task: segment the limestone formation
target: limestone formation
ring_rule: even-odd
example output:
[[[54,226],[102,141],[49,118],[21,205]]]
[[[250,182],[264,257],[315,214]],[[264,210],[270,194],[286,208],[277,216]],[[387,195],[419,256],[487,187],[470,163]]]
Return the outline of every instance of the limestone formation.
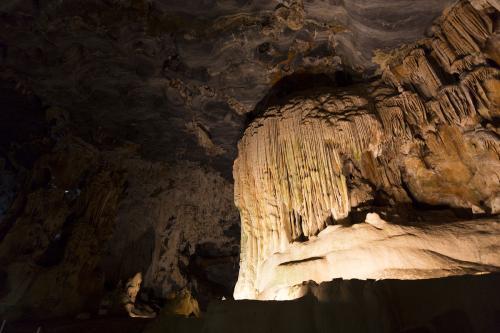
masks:
[[[276,18],[278,22],[283,24],[290,29],[295,31],[299,30],[303,27],[305,18],[304,7],[302,0],[296,0],[294,1],[289,1],[289,4],[278,6],[274,13]]]
[[[228,231],[236,221],[237,216],[232,203],[232,186],[219,175],[192,163],[173,164],[147,163],[136,156],[137,146],[130,145],[104,152],[80,139],[69,135],[60,139],[54,148],[36,163],[31,175],[2,224],[8,231],[0,242],[0,273],[2,277],[0,313],[9,320],[25,316],[27,312],[32,319],[41,317],[60,316],[82,312],[96,314],[100,303],[109,292],[116,294],[124,290],[107,291],[105,285],[116,286],[120,280],[125,281],[131,278],[131,299],[137,291],[139,280],[143,280],[142,287],[146,293],[152,290],[160,297],[189,286],[194,290],[203,290],[206,298],[213,297],[209,289],[214,283],[222,289],[217,296],[230,295],[235,278],[238,249],[237,241]],[[208,262],[203,268],[207,272],[224,269],[226,275],[207,278],[186,272],[186,266],[194,266],[194,260],[206,255],[199,247],[209,245],[215,248],[211,255],[222,257],[216,264]],[[149,310],[143,313],[139,303],[137,308],[129,309],[133,315],[151,315]],[[117,299],[113,301],[113,312],[117,306],[120,314],[125,313],[122,301]],[[135,275],[139,270],[144,272],[144,278]]]
[[[201,314],[198,302],[197,301],[188,290],[184,289],[177,293],[174,293],[171,297],[167,298],[166,305],[162,309],[160,315],[163,316],[179,316],[188,317],[192,316],[196,317],[200,317]]]
[[[304,297],[304,290],[301,286],[303,281],[326,282],[336,278],[351,279],[425,279],[455,275],[480,274],[500,271],[500,246],[498,242],[500,238],[500,222],[495,219],[459,222],[428,226],[403,226],[384,221],[374,212],[366,217],[366,222],[349,226],[329,226],[315,237],[306,242],[291,244],[286,250],[269,256],[262,265],[256,284],[257,288],[256,298],[267,300],[284,300]]]
[[[211,139],[208,131],[195,122],[187,123],[187,130],[195,136],[198,142],[201,147],[205,148],[208,155],[219,155],[224,153],[223,149],[215,145]]]
[[[235,292],[237,298],[254,298],[265,289],[260,283],[264,268],[274,254],[286,251],[295,244],[314,237],[329,225],[345,219],[353,208],[369,203],[382,193],[394,204],[416,202],[467,209],[475,213],[499,214],[497,203],[500,197],[500,140],[493,120],[499,116],[497,87],[500,83],[500,70],[487,61],[488,55],[482,51],[493,33],[491,17],[462,1],[447,11],[435,24],[432,37],[385,54],[379,53],[374,60],[381,65],[382,80],[369,84],[298,94],[279,104],[270,106],[250,124],[239,144],[239,155],[234,164],[235,200],[242,219],[242,248],[239,280]],[[498,231],[492,231],[491,238],[498,240]]]
[[[472,0],[470,1],[474,8],[475,8],[479,10],[486,9],[490,7],[494,7],[495,9],[500,11],[500,2],[497,0]]]
[[[142,273],[138,272],[131,278],[127,282],[122,296],[121,303],[127,313],[130,317],[137,318],[155,318],[156,314],[153,309],[152,309],[147,306],[140,307],[137,301],[137,296],[140,290],[142,282]]]
[[[498,119],[500,112],[498,0],[342,0],[270,0],[8,0],[0,2],[0,319],[74,318],[79,312],[93,320],[96,313],[107,314],[108,296],[122,292],[124,283],[138,272],[144,273],[139,300],[162,300],[183,290],[193,291],[179,311],[186,314],[197,306],[203,312],[211,300],[230,299],[238,272],[240,225],[234,198],[240,208],[243,231],[239,290],[255,298],[267,259],[279,252],[284,253],[293,245],[311,241],[334,224],[360,222],[368,212],[377,212],[390,223],[415,222],[413,205],[440,223],[444,210],[435,211],[426,205],[457,208],[456,214],[488,216],[500,211],[498,191]],[[231,173],[241,137],[240,150],[234,169],[236,198]],[[382,220],[368,219],[374,228],[384,229]],[[446,9],[443,17],[432,23]]]

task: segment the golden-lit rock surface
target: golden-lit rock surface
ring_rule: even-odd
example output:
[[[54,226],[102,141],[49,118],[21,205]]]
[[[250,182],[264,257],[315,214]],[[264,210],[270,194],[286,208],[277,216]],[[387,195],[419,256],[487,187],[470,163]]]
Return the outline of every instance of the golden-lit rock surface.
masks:
[[[137,297],[141,288],[142,280],[142,273],[138,272],[131,278],[127,282],[120,301],[121,305],[129,316],[133,318],[155,318],[156,314],[153,309],[147,307],[141,308],[139,303]]]
[[[252,298],[272,285],[259,285],[265,262],[275,253],[282,253],[298,242],[316,235],[328,226],[347,217],[351,209],[369,202],[382,192],[392,204],[414,202],[468,209],[475,213],[498,214],[500,207],[500,144],[495,119],[499,114],[497,88],[500,82],[500,71],[490,63],[491,59],[483,50],[494,33],[492,18],[463,1],[445,12],[434,24],[432,37],[387,53],[378,53],[373,60],[381,65],[382,81],[335,89],[316,90],[294,96],[283,102],[270,106],[250,124],[239,144],[239,155],[234,165],[235,199],[242,221],[242,247],[240,273],[234,296],[241,298]],[[489,233],[494,241],[499,241],[497,229]],[[349,278],[363,277],[354,273]],[[307,274],[300,276],[308,281]],[[344,277],[340,274],[331,277]]]

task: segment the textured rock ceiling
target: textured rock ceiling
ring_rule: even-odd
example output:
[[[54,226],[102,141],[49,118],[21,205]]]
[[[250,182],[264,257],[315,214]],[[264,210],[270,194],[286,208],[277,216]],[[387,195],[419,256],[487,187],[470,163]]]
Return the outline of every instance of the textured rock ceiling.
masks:
[[[46,105],[58,105],[68,110],[78,133],[97,142],[121,141],[126,140],[140,145],[143,156],[156,160],[184,159],[207,162],[228,177],[245,121],[245,117],[266,94],[273,85],[283,77],[299,72],[332,74],[342,70],[357,78],[372,76],[375,67],[371,60],[373,49],[390,48],[423,37],[431,22],[451,1],[435,0],[407,1],[360,0],[326,1],[218,1],[20,1],[13,0],[0,3],[1,19],[0,45],[3,51],[2,64],[12,71],[1,74],[33,89]]]

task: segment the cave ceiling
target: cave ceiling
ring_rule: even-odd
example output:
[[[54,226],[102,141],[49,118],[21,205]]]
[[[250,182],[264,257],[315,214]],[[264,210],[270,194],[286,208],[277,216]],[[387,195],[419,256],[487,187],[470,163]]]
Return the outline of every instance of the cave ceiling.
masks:
[[[173,1],[33,1],[11,0],[0,3],[0,38],[2,78],[10,82],[23,94],[38,96],[43,106],[59,106],[69,113],[74,131],[94,144],[103,146],[127,143],[136,144],[142,156],[148,159],[165,161],[188,160],[208,164],[229,179],[232,163],[236,155],[236,144],[252,111],[277,83],[298,74],[309,74],[301,83],[305,86],[314,85],[318,74],[325,75],[333,85],[343,84],[338,77],[347,77],[351,80],[366,80],[378,74],[377,67],[371,60],[375,49],[389,49],[423,38],[436,18],[452,0],[393,1],[380,0],[280,1],[203,1],[195,0]]]

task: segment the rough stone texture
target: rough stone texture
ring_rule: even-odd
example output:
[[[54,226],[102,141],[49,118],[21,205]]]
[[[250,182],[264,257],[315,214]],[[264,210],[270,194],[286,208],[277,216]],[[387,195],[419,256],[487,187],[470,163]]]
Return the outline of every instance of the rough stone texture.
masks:
[[[4,236],[0,245],[0,260],[5,281],[2,285],[2,313],[7,317],[21,315],[30,316],[73,313],[91,302],[99,302],[98,296],[104,280],[99,264],[103,243],[108,240],[112,232],[117,206],[123,193],[125,184],[123,169],[111,166],[101,159],[100,153],[92,147],[79,140],[71,140],[55,147],[53,152],[44,156],[36,162],[31,176],[26,185],[25,192],[17,196],[9,215],[3,223],[13,224]]]
[[[382,81],[336,89],[315,90],[282,100],[270,106],[250,124],[239,144],[239,154],[234,166],[235,201],[240,211],[243,229],[240,274],[235,294],[239,298],[253,298],[261,291],[257,285],[264,263],[274,252],[283,252],[293,243],[314,236],[331,224],[347,217],[352,208],[370,203],[383,193],[391,204],[414,202],[471,209],[473,213],[499,213],[500,191],[500,145],[496,120],[500,113],[498,93],[500,73],[487,51],[481,52],[494,32],[491,18],[483,12],[477,12],[468,2],[460,2],[446,12],[433,26],[433,36],[387,54],[378,53],[374,60],[381,65]]]
[[[146,274],[143,286],[154,291],[158,297],[188,286],[195,292],[203,293],[205,298],[229,296],[237,267],[238,246],[235,237],[224,235],[233,224],[237,224],[237,214],[232,207],[232,186],[225,179],[210,171],[188,163],[176,166],[147,162],[139,158],[133,145],[110,151],[102,151],[76,138],[66,137],[57,143],[51,152],[36,162],[31,177],[4,222],[12,224],[0,245],[0,256],[3,277],[1,311],[8,318],[23,316],[31,318],[70,315],[82,310],[95,311],[108,290],[115,287],[120,279],[124,282],[138,272]],[[188,272],[189,267],[196,266],[195,259],[206,256],[197,249],[206,243],[220,249],[213,254],[220,262],[206,262],[202,274],[224,268],[226,276],[215,278]],[[211,283],[219,286],[220,290],[211,288]],[[213,201],[206,200],[208,194]]]
[[[115,271],[117,257],[121,275],[133,274],[133,270],[139,269],[145,272],[145,287],[152,288],[156,295],[166,297],[170,292],[178,290],[196,282],[188,280],[187,275],[202,284],[201,288],[211,287],[202,285],[210,281],[222,289],[214,291],[221,295],[230,295],[234,278],[239,250],[237,238],[231,230],[238,227],[238,215],[234,208],[232,201],[233,193],[231,184],[215,172],[201,168],[191,163],[169,166],[159,163],[146,163],[138,158],[127,161],[128,173],[128,183],[127,196],[121,203],[116,220],[116,230],[108,245],[109,253],[105,266],[110,277],[119,272]],[[216,276],[219,269],[223,270],[222,276]]]
[[[498,312],[500,308],[499,299],[493,291],[500,287],[499,274],[477,276],[468,276],[412,281],[384,280],[380,281],[338,280],[307,287],[309,296],[293,301],[223,301],[212,304],[205,316],[199,319],[161,318],[144,331],[148,333],[169,332],[240,332],[244,333],[259,332],[319,332],[323,333],[330,332],[395,332],[399,333],[418,332],[426,333],[435,332],[447,333],[464,332],[468,333],[477,332],[498,332]]]
[[[229,178],[238,140],[245,122],[244,114],[250,112],[274,84],[282,78],[300,72],[333,74],[340,69],[370,77],[376,65],[370,61],[375,48],[389,48],[421,38],[433,20],[452,0],[395,1],[388,4],[385,0],[313,1],[265,1],[259,0],[201,1],[144,0],[48,1],[8,0],[0,3],[0,57],[3,79],[16,81],[19,90],[27,87],[43,98],[43,104],[59,106],[69,112],[78,134],[86,139],[99,137],[111,140],[127,140],[141,145],[140,154],[149,159],[170,161],[182,159],[206,163]]]

